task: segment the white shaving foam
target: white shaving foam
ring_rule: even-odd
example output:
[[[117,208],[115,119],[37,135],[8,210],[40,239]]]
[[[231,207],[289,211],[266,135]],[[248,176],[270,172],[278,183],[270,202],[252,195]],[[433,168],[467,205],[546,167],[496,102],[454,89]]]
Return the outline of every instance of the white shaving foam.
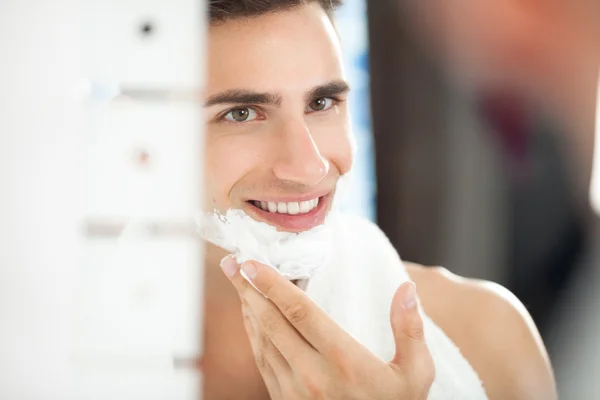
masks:
[[[330,258],[332,249],[332,229],[329,222],[341,207],[343,199],[347,197],[350,175],[342,175],[337,183],[335,195],[333,199],[331,209],[323,224],[306,231],[298,233],[285,232],[277,231],[276,227],[255,220],[240,209],[230,209],[224,214],[217,210],[200,215],[197,219],[201,236],[206,240],[232,253],[238,263],[252,260],[260,262],[273,268],[290,280],[311,278],[319,269],[325,266]]]
[[[216,210],[211,213],[204,214],[198,221],[202,238],[232,253],[239,264],[253,259],[277,270],[289,280],[310,278],[318,270],[326,264],[329,259],[331,251],[331,231],[326,219],[324,224],[300,233],[280,232],[273,226],[254,220],[241,209],[229,209],[224,215]]]

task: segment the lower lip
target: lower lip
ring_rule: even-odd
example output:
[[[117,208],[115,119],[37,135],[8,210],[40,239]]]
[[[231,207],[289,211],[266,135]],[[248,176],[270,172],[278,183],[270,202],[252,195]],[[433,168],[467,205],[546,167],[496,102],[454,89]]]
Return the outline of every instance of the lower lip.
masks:
[[[257,219],[280,229],[277,230],[292,232],[300,232],[309,230],[324,223],[330,201],[330,194],[319,198],[318,206],[307,213],[294,215],[278,213],[272,213],[261,209],[250,203],[247,203],[249,214],[253,214],[258,217]]]

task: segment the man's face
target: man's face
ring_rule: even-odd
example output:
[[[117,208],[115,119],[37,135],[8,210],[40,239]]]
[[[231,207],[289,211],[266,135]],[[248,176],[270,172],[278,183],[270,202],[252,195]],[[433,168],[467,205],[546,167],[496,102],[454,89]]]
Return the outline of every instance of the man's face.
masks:
[[[205,100],[206,138],[206,211],[216,209],[222,212],[230,208],[242,209],[254,219],[268,223],[283,231],[304,231],[322,223],[330,207],[338,178],[350,170],[352,159],[349,119],[346,99],[348,90],[342,67],[339,41],[330,20],[318,4],[312,4],[290,11],[269,14],[254,18],[241,18],[210,27],[208,39],[208,79]]]

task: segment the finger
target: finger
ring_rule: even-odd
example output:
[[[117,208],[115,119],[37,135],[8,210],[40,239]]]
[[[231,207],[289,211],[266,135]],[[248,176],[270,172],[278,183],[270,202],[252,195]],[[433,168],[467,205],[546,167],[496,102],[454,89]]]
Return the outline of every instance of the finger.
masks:
[[[223,271],[227,277],[231,280],[238,292],[240,288],[238,284],[239,278],[240,265],[237,262],[233,255],[228,255],[221,260],[220,265]]]
[[[258,353],[253,348],[255,363],[260,374],[270,395],[270,398],[281,398],[281,389],[280,380],[276,371],[276,368],[269,363],[264,356]]]
[[[280,398],[281,396],[280,371],[285,368],[289,370],[289,366],[280,366],[277,359],[276,361],[263,351],[259,334],[253,322],[247,307],[242,307],[242,311],[244,324],[249,339],[256,365],[263,379],[271,398]]]
[[[314,355],[315,351],[312,347],[285,318],[272,302],[252,287],[250,283],[244,279],[239,271],[239,266],[233,258],[228,257],[222,260],[222,268],[233,284],[246,308],[250,309],[255,322],[251,329],[255,330],[259,329],[262,335],[266,336],[291,367],[307,360],[307,356]],[[256,347],[260,347],[260,343],[255,343]]]
[[[258,290],[244,277],[240,267],[233,255],[228,255],[221,260],[221,267],[226,276],[228,277],[237,291],[240,298],[243,299],[246,293]]]
[[[415,284],[412,282],[406,282],[398,288],[392,301],[390,317],[396,348],[396,352],[391,364],[400,367],[404,372],[408,372],[415,377],[421,378],[426,382],[434,372],[434,367],[432,358],[425,339],[423,321],[419,312],[417,301]]]
[[[316,361],[316,358],[321,356],[314,348],[291,324],[282,314],[280,310],[270,301],[255,291],[251,291],[246,295],[245,299],[251,309],[258,327],[262,334],[268,337],[269,339],[280,352],[293,369],[304,364],[310,364]]]
[[[245,272],[241,269],[241,265],[238,263],[233,255],[228,255],[221,260],[221,267],[223,271],[226,275],[231,281],[238,292],[241,299],[247,292],[256,291],[262,294],[258,288],[251,282],[247,276],[245,276]]]
[[[326,355],[332,353],[339,354],[340,349],[346,349],[351,343],[355,343],[354,339],[335,322],[300,289],[271,268],[257,262],[245,262],[242,267],[246,275],[257,289],[268,298],[270,302],[276,306],[283,316],[300,334],[309,343],[321,354]]]
[[[288,362],[279,350],[267,335],[264,334],[258,321],[251,309],[247,306],[243,306],[242,311],[246,328],[257,364],[269,364],[273,370],[277,372],[278,377],[283,374],[291,374],[291,368]]]

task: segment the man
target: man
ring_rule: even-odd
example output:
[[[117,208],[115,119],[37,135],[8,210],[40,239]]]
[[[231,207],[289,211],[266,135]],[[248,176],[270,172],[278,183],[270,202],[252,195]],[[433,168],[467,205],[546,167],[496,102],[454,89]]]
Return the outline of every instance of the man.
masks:
[[[224,250],[209,244],[206,260],[205,356],[203,362],[205,398],[210,399],[385,399],[457,398],[482,398],[479,377],[490,399],[551,399],[556,397],[551,369],[543,345],[526,311],[509,292],[491,284],[458,278],[443,270],[408,266],[408,273],[416,285],[418,298],[405,270],[385,236],[369,222],[339,216],[332,224],[334,237],[332,261],[308,282],[307,294],[263,264],[245,263],[241,268]],[[241,208],[258,221],[266,222],[282,231],[303,232],[322,222],[329,211],[338,179],[350,170],[352,163],[351,135],[346,98],[349,90],[342,68],[339,41],[332,22],[335,0],[210,0],[208,82],[205,96],[207,209]],[[240,267],[259,292],[241,277]]]

